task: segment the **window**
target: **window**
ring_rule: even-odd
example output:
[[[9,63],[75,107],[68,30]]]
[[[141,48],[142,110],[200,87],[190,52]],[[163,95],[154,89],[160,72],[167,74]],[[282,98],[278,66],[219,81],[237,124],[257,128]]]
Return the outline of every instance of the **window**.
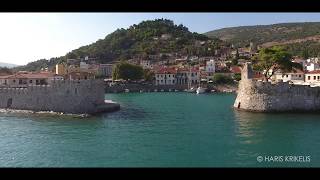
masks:
[[[301,75],[298,76],[301,77]]]
[[[167,76],[170,77],[170,74]]]
[[[17,80],[13,80],[13,83],[17,82],[15,81]]]
[[[172,81],[173,85],[175,82],[173,79]]]
[[[316,80],[316,76],[315,75],[313,79]]]
[[[320,78],[320,76],[317,76],[318,81]]]
[[[310,76],[308,76],[308,80],[310,80]]]
[[[288,75],[285,76],[288,78]]]
[[[34,81],[30,80],[29,79],[29,83],[32,83]]]
[[[19,84],[22,84],[22,80],[20,78],[19,80]]]

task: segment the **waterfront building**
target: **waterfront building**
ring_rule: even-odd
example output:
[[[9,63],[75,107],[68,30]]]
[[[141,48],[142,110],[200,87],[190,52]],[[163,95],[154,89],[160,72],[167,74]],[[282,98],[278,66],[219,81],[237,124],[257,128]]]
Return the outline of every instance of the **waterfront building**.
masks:
[[[4,76],[0,76],[0,86],[5,87],[26,87],[29,85],[45,85],[49,84],[52,79],[54,75],[54,74],[49,72],[47,73],[35,73],[25,72],[23,73],[19,73],[11,75]],[[52,77],[51,79],[49,78]]]
[[[174,68],[163,67],[161,68],[155,72],[155,84],[158,85],[172,85],[176,84],[176,78],[177,70]]]
[[[95,79],[95,72],[93,72],[88,70],[86,71],[82,70],[80,71],[74,71],[68,72],[68,73],[65,78],[65,79],[72,80],[80,80]]]
[[[177,69],[176,80],[176,84],[177,84],[181,85],[190,83],[192,84],[196,84],[200,81],[200,77],[199,68],[193,67],[191,68],[179,68]]]
[[[89,69],[89,64],[88,64],[85,62],[80,62],[80,69]]]
[[[50,83],[56,81],[60,81],[64,80],[64,76],[56,74],[52,74],[54,75],[48,76],[48,83]]]
[[[113,64],[100,64],[98,70],[98,72],[102,75],[106,77],[110,77],[112,76]]]
[[[305,74],[305,82],[309,83],[310,84],[314,84],[314,83],[318,84],[319,83],[320,85],[320,70],[313,70],[315,71],[310,71]]]
[[[208,60],[210,61],[206,61],[206,73],[210,76],[212,76],[215,72],[215,61],[212,59]]]
[[[294,84],[303,84],[305,80],[304,74],[305,74],[304,72],[298,69],[296,69],[290,72],[284,73],[280,71],[276,71],[273,76],[272,75],[273,80],[277,81],[290,82]]]

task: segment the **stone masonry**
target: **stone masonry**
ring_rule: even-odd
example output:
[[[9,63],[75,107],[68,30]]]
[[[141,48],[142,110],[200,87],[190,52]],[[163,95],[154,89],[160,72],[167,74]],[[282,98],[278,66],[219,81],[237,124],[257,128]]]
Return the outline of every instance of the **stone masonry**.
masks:
[[[274,84],[267,82],[257,81],[252,78],[252,70],[250,64],[245,64],[242,73],[241,81],[239,82],[238,93],[234,104],[234,108],[248,111],[269,112],[297,111],[320,111],[320,87],[313,87],[302,85],[294,85],[287,82],[281,82]]]
[[[104,86],[102,80],[77,80],[75,81],[56,81],[49,85],[39,86],[29,86],[26,88],[0,88],[0,108],[17,109],[23,110],[42,111],[50,111],[67,113],[82,114],[93,114],[105,110],[100,108],[105,106],[104,95]]]

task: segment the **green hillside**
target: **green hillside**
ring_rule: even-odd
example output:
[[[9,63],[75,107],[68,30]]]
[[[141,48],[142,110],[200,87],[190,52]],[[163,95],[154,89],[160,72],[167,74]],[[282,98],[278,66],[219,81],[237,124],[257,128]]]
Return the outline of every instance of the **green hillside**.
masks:
[[[16,70],[38,70],[47,66],[51,68],[58,62],[65,61],[69,58],[83,58],[86,56],[97,58],[99,63],[108,63],[119,60],[126,60],[135,57],[146,57],[149,55],[155,55],[161,53],[179,53],[185,55],[212,55],[214,51],[222,46],[223,42],[216,38],[209,38],[203,34],[193,33],[188,30],[188,28],[182,25],[176,25],[173,21],[165,19],[152,20],[144,21],[136,25],[135,24],[126,29],[118,29],[104,38],[97,41],[89,45],[83,46],[70,52],[63,56],[49,60],[44,59],[36,61],[20,67]],[[196,45],[200,43],[202,45]]]

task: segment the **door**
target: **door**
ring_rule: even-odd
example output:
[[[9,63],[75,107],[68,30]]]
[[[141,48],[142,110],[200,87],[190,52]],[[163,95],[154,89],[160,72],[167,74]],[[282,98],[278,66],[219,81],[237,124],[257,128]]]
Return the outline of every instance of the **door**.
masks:
[[[7,108],[11,108],[12,104],[12,98],[9,98],[7,101]]]

